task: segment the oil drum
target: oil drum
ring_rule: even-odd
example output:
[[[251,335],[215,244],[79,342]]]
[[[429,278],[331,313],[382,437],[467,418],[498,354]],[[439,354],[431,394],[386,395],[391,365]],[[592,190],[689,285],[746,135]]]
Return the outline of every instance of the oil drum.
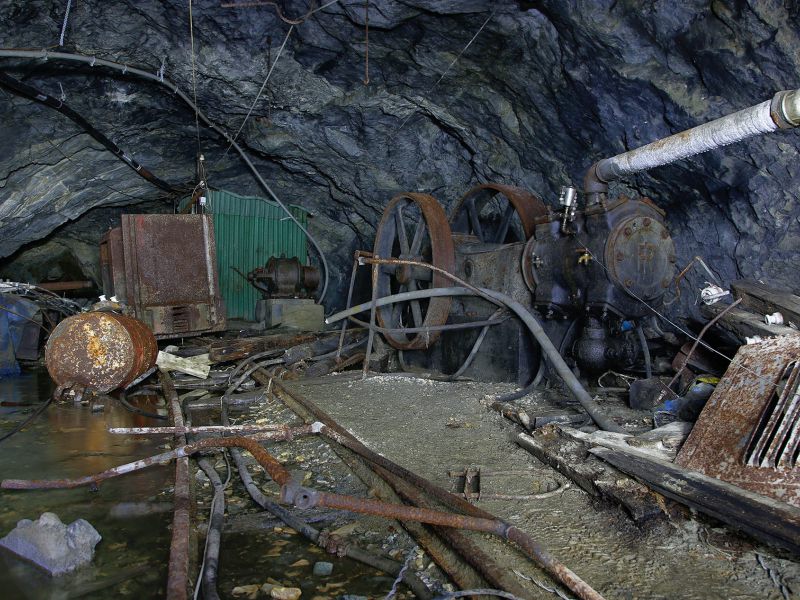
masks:
[[[50,376],[59,386],[82,387],[101,393],[105,393],[126,385],[155,365],[158,349],[154,335],[143,323],[133,318],[109,312],[88,312],[69,317],[60,322],[51,334],[45,348],[45,361]]]

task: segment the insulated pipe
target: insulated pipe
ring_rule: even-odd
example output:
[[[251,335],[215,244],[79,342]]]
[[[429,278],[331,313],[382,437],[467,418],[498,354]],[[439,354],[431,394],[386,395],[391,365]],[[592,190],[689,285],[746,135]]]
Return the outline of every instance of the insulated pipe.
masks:
[[[590,204],[599,200],[598,195],[606,192],[608,183],[632,174],[668,164],[761,134],[800,126],[800,90],[778,91],[772,99],[651,143],[641,147],[594,163],[584,176],[584,190]]]
[[[278,197],[262,177],[239,144],[224,130],[209,119],[176,84],[159,75],[120,63],[85,55],[44,50],[20,50],[0,49],[0,58],[23,58],[47,60],[52,59],[86,63],[93,67],[102,66],[121,71],[123,75],[129,73],[158,83],[168,88],[195,112],[197,116],[204,124],[217,133],[233,146],[259,183],[297,226],[305,234],[316,250],[321,260],[324,272],[323,287],[317,302],[321,303],[326,294],[329,278],[329,271],[327,261],[323,252],[316,240],[294,216],[289,209]]]
[[[485,288],[477,288],[480,294],[466,287],[451,287],[447,288],[436,288],[406,292],[378,298],[374,304],[378,307],[394,303],[434,297],[476,295],[482,296],[499,306],[507,306],[523,321],[539,344],[544,354],[570,391],[600,428],[609,431],[622,433],[626,431],[602,413],[602,409],[585,389],[575,375],[567,365],[539,323],[525,307],[505,294]],[[373,302],[366,302],[335,314],[326,319],[326,325],[370,309]]]

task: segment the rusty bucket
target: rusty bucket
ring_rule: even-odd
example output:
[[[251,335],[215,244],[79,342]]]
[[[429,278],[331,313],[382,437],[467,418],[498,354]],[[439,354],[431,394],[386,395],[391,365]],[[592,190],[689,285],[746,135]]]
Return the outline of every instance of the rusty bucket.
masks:
[[[133,318],[113,313],[101,312],[88,312],[69,317],[58,324],[50,336],[45,349],[45,361],[50,376],[59,386],[82,387],[101,393],[105,393],[128,384],[153,366],[157,357],[158,349],[154,335],[143,323]]]

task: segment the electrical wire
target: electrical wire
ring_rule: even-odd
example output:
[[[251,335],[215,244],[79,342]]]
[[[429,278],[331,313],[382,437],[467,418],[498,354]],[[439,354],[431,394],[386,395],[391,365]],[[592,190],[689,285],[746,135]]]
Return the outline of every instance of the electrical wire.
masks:
[[[22,422],[9,431],[0,436],[0,442],[3,442],[26,427],[49,407],[53,400],[53,396],[51,396],[43,403],[30,415]]]
[[[294,25],[291,25],[279,49],[275,59],[272,63],[264,80],[244,119],[242,123],[231,140],[229,145],[226,149],[221,158],[214,166],[218,166],[221,161],[225,159],[230,149],[233,145],[250,117],[268,82],[290,36],[294,29]]]
[[[195,118],[197,145],[197,151],[198,157],[202,155],[200,137],[199,119],[198,115],[197,104],[196,70],[194,37],[193,32],[193,23],[192,0],[188,0],[189,27],[190,36],[191,58],[192,80],[193,93],[195,108]]]
[[[441,74],[439,78],[429,89],[424,92],[423,96],[428,96],[439,84],[450,70],[474,42],[487,25],[494,15],[497,9],[495,8],[489,15],[466,45]],[[407,121],[417,113],[413,112],[408,115],[392,133],[393,135],[400,131]]]
[[[50,52],[46,49],[37,51],[27,50],[17,50],[2,48],[0,52],[0,57],[44,59],[45,60],[54,59],[85,63],[94,66],[99,65],[120,71],[124,74],[129,73],[156,82],[170,90],[179,98],[192,109],[196,111],[198,116],[203,123],[231,144],[238,153],[257,181],[271,197],[306,236],[309,241],[318,253],[323,270],[323,286],[316,303],[321,303],[325,296],[328,288],[330,273],[326,257],[318,242],[290,211],[265,181],[240,145],[235,142],[226,131],[211,121],[197,106],[176,84],[163,77],[129,65],[95,57],[79,54],[59,52]],[[336,0],[318,9],[315,12],[338,1]]]

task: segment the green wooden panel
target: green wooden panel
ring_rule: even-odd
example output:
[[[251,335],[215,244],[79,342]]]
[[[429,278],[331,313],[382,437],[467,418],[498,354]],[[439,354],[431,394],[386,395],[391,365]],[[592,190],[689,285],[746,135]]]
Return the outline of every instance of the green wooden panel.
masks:
[[[271,256],[298,257],[304,264],[307,257],[306,236],[277,204],[259,197],[240,196],[226,191],[214,190],[208,194],[208,212],[213,214],[220,288],[226,304],[227,318],[232,319],[242,319],[251,321],[255,320],[255,304],[260,295],[236,269],[245,275],[255,267],[263,266]],[[290,206],[293,215],[306,227],[309,215],[300,207]]]

